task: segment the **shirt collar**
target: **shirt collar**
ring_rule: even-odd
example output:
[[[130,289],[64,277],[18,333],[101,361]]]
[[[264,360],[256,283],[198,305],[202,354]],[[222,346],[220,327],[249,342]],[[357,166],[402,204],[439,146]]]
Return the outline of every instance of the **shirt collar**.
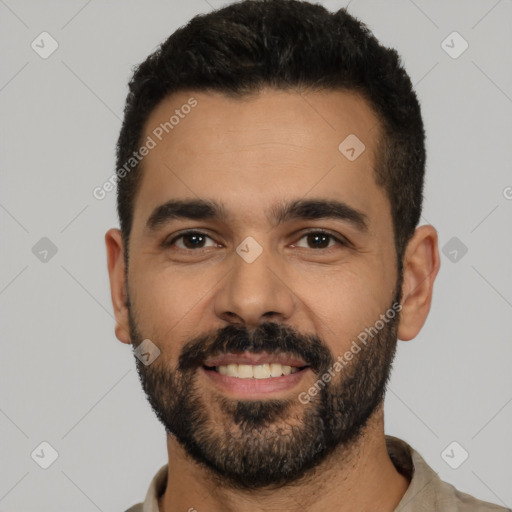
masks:
[[[424,510],[436,510],[437,494],[441,491],[441,487],[443,483],[436,472],[428,465],[418,452],[413,449],[409,444],[402,440],[392,436],[386,436],[386,444],[389,455],[396,469],[402,474],[408,478],[410,482],[409,487],[396,508],[394,512],[408,512]]]
[[[143,505],[142,512],[159,512],[158,499],[164,492],[166,487],[168,474],[168,464],[164,464],[158,471],[154,477],[151,482],[144,501]]]

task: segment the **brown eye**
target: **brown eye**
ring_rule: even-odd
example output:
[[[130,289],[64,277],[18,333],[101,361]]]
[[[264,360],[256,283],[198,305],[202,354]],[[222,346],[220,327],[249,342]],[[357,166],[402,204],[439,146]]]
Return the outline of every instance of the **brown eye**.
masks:
[[[213,241],[209,236],[204,233],[195,231],[183,233],[173,238],[172,240],[164,242],[164,247],[169,247],[175,245],[180,249],[187,250],[194,250],[201,249],[205,248],[204,244],[207,238]],[[175,243],[178,241],[182,241],[182,243]]]
[[[331,244],[329,243],[332,241],[336,242],[343,246],[348,245],[338,238],[331,234],[323,231],[313,231],[303,235],[299,240],[306,239],[307,247],[305,248],[320,249],[328,249],[335,246],[337,243]]]

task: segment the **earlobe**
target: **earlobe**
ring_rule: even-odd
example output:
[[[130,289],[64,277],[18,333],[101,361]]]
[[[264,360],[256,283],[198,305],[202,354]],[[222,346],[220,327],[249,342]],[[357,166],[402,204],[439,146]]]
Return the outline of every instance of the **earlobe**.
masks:
[[[398,339],[408,341],[416,337],[423,326],[429,313],[432,299],[434,282],[440,267],[440,258],[438,248],[438,237],[435,228],[430,225],[418,227],[408,244],[405,252],[402,291],[402,307],[400,321],[398,329]]]
[[[131,340],[129,332],[123,327],[118,323],[116,323],[115,330],[115,334],[118,340],[122,342],[127,344],[131,344]]]
[[[111,292],[111,298],[113,306],[116,323],[115,332],[116,337],[123,343],[130,344],[131,342],[129,331],[129,322],[125,278],[125,267],[123,249],[123,243],[120,230],[112,228],[105,235],[105,239],[107,254],[107,260]]]

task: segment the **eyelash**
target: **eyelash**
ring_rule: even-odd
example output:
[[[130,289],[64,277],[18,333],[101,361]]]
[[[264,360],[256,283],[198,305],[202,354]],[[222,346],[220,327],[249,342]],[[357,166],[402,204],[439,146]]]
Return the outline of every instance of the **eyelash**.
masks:
[[[339,237],[334,235],[328,231],[321,229],[315,229],[310,231],[303,233],[299,240],[311,234],[321,234],[329,237],[343,247],[350,247],[350,242],[343,237]],[[188,235],[198,235],[214,240],[209,235],[203,232],[195,230],[190,230],[182,232],[170,240],[165,239],[161,246],[164,248],[170,248],[178,240]],[[187,252],[199,252],[208,248],[188,249],[178,248],[179,250]],[[311,250],[319,252],[326,252],[337,248],[335,247],[326,247],[328,248],[312,249]]]

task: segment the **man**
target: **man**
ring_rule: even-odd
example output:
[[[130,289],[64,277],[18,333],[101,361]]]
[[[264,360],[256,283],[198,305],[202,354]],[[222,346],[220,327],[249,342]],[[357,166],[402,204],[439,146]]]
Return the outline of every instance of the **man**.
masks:
[[[132,79],[117,149],[118,209],[121,227],[105,234],[117,339],[133,345],[140,379],[149,401],[167,433],[168,463],[156,473],[144,502],[132,507],[129,512],[224,511],[478,511],[505,510],[460,492],[443,481],[407,443],[384,434],[383,401],[398,338],[409,341],[419,333],[429,312],[434,281],[440,265],[436,230],[428,225],[417,227],[421,211],[425,157],[425,135],[418,101],[396,51],[382,47],[366,27],[343,10],[331,14],[321,6],[290,0],[248,0],[195,18],[177,31],[137,69]]]

